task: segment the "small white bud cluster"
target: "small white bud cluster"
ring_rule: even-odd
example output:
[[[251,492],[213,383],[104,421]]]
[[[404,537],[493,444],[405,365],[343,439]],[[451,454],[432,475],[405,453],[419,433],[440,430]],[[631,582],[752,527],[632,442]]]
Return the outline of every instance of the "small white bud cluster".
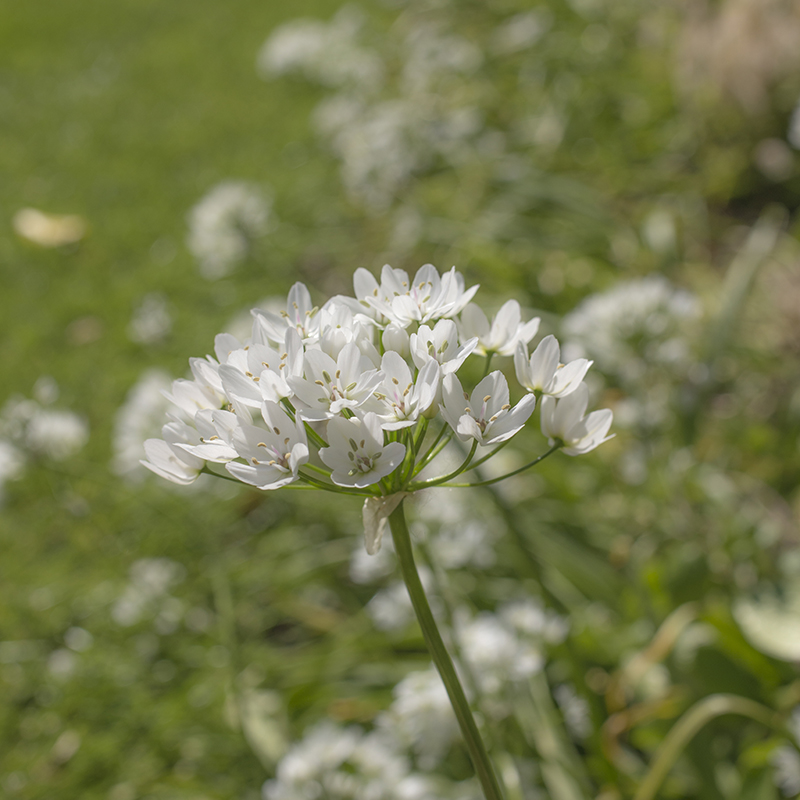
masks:
[[[542,395],[542,430],[552,445],[574,455],[587,452],[606,440],[612,414],[608,409],[585,415],[589,392],[582,380],[591,363],[583,359],[561,366],[557,341],[549,335],[528,356],[528,344],[538,331],[539,319],[522,322],[519,303],[509,300],[492,322],[471,301],[478,287],[467,288],[455,268],[441,276],[431,264],[421,267],[414,277],[386,265],[379,280],[362,268],[354,276],[355,297],[337,296],[317,308],[304,284],[294,284],[282,312],[253,310],[252,336],[243,342],[226,333],[216,336],[214,357],[190,359],[193,380],[176,380],[166,395],[173,407],[160,438],[145,441],[145,467],[175,483],[189,484],[203,471],[216,472],[224,467],[229,476],[262,489],[275,489],[294,483],[373,498],[439,485],[470,469],[475,450],[503,444],[520,431],[533,413],[537,394]],[[456,374],[470,356],[484,355],[487,369],[493,355],[514,355],[518,380],[528,393],[512,406],[507,379],[500,370],[490,372],[468,393]],[[462,468],[438,480],[415,479],[453,435],[472,448]],[[382,522],[380,513],[369,514],[377,527]],[[374,530],[371,548],[380,543]]]
[[[271,201],[259,187],[242,181],[224,181],[211,189],[190,211],[188,217],[189,230],[187,237],[187,247],[198,260],[201,273],[207,280],[216,280],[229,274],[247,257],[252,241],[264,235],[269,229],[271,213]]]
[[[89,427],[84,417],[72,411],[55,405],[59,395],[59,387],[50,376],[42,376],[34,387],[34,398],[26,398],[16,395],[11,397],[0,410],[0,502],[3,497],[3,489],[6,481],[20,478],[24,473],[27,462],[35,460],[62,462],[74,457],[87,443],[89,436]]]

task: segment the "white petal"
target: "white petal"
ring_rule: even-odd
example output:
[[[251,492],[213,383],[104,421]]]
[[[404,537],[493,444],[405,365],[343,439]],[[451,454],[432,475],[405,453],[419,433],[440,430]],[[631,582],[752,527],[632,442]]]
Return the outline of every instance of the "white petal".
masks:
[[[374,276],[367,270],[363,268],[358,268],[355,272],[353,278],[354,292],[357,299],[362,300],[368,297],[377,296],[379,287],[378,283]]]
[[[560,345],[554,336],[548,335],[538,345],[531,356],[529,369],[530,383],[527,388],[534,390],[546,391],[548,395],[552,379],[557,370],[560,358]]]
[[[568,395],[575,391],[582,381],[593,362],[582,358],[573,361],[561,367],[556,369],[555,374],[547,391],[547,394],[560,398]]]

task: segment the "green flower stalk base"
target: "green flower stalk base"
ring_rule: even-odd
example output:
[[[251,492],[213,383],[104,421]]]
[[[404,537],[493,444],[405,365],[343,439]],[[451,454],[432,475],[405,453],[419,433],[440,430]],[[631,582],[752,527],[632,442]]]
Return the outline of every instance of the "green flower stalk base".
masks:
[[[397,556],[399,561],[404,581],[409,593],[415,613],[431,656],[445,686],[476,772],[487,800],[503,800],[503,795],[498,780],[479,732],[461,684],[436,624],[419,577],[413,555],[410,537],[401,502],[388,518]]]

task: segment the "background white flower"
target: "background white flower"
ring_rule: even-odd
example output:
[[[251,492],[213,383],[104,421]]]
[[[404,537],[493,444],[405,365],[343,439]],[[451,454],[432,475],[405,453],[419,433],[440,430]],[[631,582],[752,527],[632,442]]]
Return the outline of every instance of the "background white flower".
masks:
[[[229,274],[247,257],[252,241],[267,233],[271,214],[271,203],[261,189],[254,185],[243,181],[225,181],[212,188],[191,210],[188,217],[189,229],[186,245],[199,262],[201,274],[209,280],[216,280]]]

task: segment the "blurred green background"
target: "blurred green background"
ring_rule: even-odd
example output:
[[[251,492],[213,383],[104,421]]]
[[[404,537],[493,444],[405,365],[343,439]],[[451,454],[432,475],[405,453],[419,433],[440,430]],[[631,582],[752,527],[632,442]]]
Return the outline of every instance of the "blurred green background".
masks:
[[[210,486],[180,491],[120,460],[121,438],[159,436],[160,406],[137,427],[117,413],[148,369],[184,377],[188,358],[212,352],[214,335],[302,279],[318,300],[350,289],[355,268],[457,266],[488,309],[513,296],[565,344],[595,359],[594,406],[614,408],[616,439],[588,456],[551,458],[535,475],[469,499],[471,514],[495,532],[492,560],[451,569],[438,592],[471,613],[491,612],[523,591],[569,622],[565,641],[542,644],[544,696],[565,685],[580,701],[584,733],[567,723],[566,703],[500,716],[494,748],[514,797],[632,797],[674,721],[704,697],[726,691],[775,711],[775,727],[727,714],[705,726],[671,771],[660,796],[682,798],[775,798],[800,793],[800,759],[785,728],[800,700],[800,388],[800,225],[800,8],[791,2],[658,3],[589,0],[360,3],[172,2],[17,3],[3,8],[0,29],[0,325],[0,583],[0,795],[11,798],[256,798],[287,748],[321,718],[370,727],[405,674],[429,664],[416,626],[377,627],[367,603],[394,578],[356,579],[351,562],[361,534],[358,504]],[[234,210],[219,225],[242,249],[208,268],[191,236],[218,212],[200,200],[231,180],[256,198],[255,224]],[[471,774],[457,743],[438,769],[454,785]],[[531,718],[552,732],[553,747],[529,730]],[[521,437],[518,452],[543,446],[533,430]],[[419,512],[434,541],[443,521]],[[299,17],[318,19],[323,25],[279,29]],[[565,789],[556,772],[578,776]]]

